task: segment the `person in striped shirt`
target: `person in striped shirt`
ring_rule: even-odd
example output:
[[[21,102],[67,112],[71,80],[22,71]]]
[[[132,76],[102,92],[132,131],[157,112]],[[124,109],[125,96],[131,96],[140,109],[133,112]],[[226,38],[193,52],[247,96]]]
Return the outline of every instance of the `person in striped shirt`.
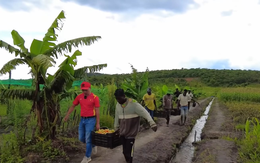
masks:
[[[117,89],[114,94],[117,101],[115,113],[115,118],[114,127],[116,132],[119,132],[120,137],[123,147],[123,152],[125,159],[127,163],[132,163],[133,161],[134,146],[135,138],[139,130],[140,122],[140,116],[145,118],[148,122],[153,131],[156,132],[157,130],[157,126],[156,124],[150,115],[143,106],[136,101],[136,100],[129,98],[126,97],[123,89]]]

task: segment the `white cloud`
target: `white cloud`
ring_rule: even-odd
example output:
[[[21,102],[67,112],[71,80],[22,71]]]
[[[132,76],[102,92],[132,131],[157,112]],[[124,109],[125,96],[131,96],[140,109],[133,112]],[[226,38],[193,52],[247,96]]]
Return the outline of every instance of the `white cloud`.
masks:
[[[169,69],[187,67],[202,67],[209,64],[201,64],[207,62],[214,62],[220,60],[229,60],[230,66],[237,67],[244,69],[256,68],[260,69],[258,62],[260,52],[258,45],[260,42],[260,23],[257,16],[260,15],[260,6],[257,0],[195,0],[202,5],[199,9],[193,10],[181,15],[175,15],[162,11],[160,15],[144,14],[131,21],[122,21],[121,15],[114,14],[93,9],[85,6],[81,6],[74,3],[66,3],[56,0],[49,4],[49,9],[45,10],[33,9],[29,12],[9,12],[0,7],[0,15],[7,15],[1,18],[2,22],[9,22],[0,25],[0,31],[10,31],[14,29],[23,34],[26,41],[26,45],[28,48],[33,38],[41,39],[54,19],[62,9],[64,10],[67,18],[64,23],[64,28],[59,34],[59,42],[74,38],[85,36],[100,35],[103,39],[88,47],[79,48],[83,52],[83,56],[79,57],[78,67],[95,64],[108,63],[108,67],[101,72],[110,73],[130,73],[131,69],[128,63],[132,64],[140,71],[144,71],[148,66],[150,70],[163,69]],[[25,65],[12,73],[14,78],[27,78],[31,76],[26,75],[27,69]],[[7,56],[0,60],[0,65],[2,65],[13,57],[3,50],[0,50],[0,53]],[[233,10],[232,15],[223,17],[221,12]],[[7,42],[12,43],[11,34],[10,37],[0,37]],[[53,68],[49,71],[52,73],[57,69]],[[162,14],[168,15],[162,18]],[[0,78],[7,78],[6,75]],[[60,58],[58,65],[62,60]],[[193,60],[198,61],[195,64]]]

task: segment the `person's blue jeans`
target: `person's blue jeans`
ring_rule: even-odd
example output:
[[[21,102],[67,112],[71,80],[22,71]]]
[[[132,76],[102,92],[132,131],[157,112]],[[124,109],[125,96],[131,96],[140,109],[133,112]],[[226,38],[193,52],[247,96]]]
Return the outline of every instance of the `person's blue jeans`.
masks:
[[[188,106],[182,106],[180,107],[181,111],[181,115],[182,119],[181,117],[181,122],[183,125],[186,121],[188,115],[189,109],[188,111]]]
[[[96,117],[93,117],[89,118],[81,118],[81,120],[79,126],[78,133],[79,131],[79,140],[84,143],[86,143],[86,151],[85,155],[86,157],[90,157],[92,152],[92,148],[95,146],[92,145],[91,136],[91,132],[94,130],[96,122]]]
[[[149,108],[145,106],[145,108],[148,112],[152,118],[153,120],[154,118],[154,111],[149,109],[147,109]]]
[[[181,116],[187,116],[188,114],[188,110],[189,112],[188,107],[189,106],[181,106],[180,110],[181,108]]]

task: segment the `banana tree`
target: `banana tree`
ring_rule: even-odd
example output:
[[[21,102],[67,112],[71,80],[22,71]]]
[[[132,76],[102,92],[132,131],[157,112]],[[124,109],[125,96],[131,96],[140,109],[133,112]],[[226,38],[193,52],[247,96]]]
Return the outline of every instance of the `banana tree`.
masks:
[[[36,109],[38,117],[40,116],[41,112],[41,110],[37,109],[37,106],[38,94],[40,90],[40,84],[42,80],[42,75],[45,75],[48,68],[53,66],[55,63],[54,59],[50,57],[43,54],[35,55],[31,53],[29,53],[27,49],[25,49],[24,45],[24,41],[22,37],[16,31],[12,31],[13,41],[14,39],[14,44],[20,47],[22,49],[20,50],[16,49],[15,52],[17,52],[15,57],[19,56],[21,58],[16,58],[9,61],[4,65],[3,66],[0,71],[0,74],[5,74],[12,70],[14,70],[18,65],[22,64],[26,64],[31,68],[30,72],[33,74],[34,78],[35,87],[33,104],[32,109]],[[3,47],[8,47],[10,53],[11,51],[11,54],[13,49],[15,49],[3,41],[0,40],[0,46]],[[42,126],[42,124],[39,117],[38,122],[39,126]]]
[[[166,95],[169,89],[168,88],[166,85],[161,86],[163,87],[157,87],[155,93],[157,101],[156,102],[158,105],[160,109],[162,106],[162,104],[163,96]]]
[[[182,90],[179,86],[175,84],[175,88],[179,90],[181,93]]]
[[[29,99],[32,97],[33,102],[32,111],[36,111],[37,119],[39,127],[41,132],[44,130],[44,126],[42,117],[43,107],[44,104],[40,101],[42,96],[40,88],[40,84],[43,84],[46,88],[51,77],[50,75],[46,78],[48,68],[54,66],[55,62],[55,58],[57,59],[59,54],[62,55],[67,52],[71,52],[73,47],[78,48],[80,44],[86,46],[90,45],[102,37],[98,36],[84,37],[69,40],[59,44],[55,44],[58,36],[55,30],[61,30],[63,25],[61,20],[65,19],[64,11],[61,11],[47,31],[45,35],[42,40],[34,39],[31,44],[30,51],[25,47],[24,43],[25,43],[24,39],[20,36],[18,32],[14,30],[11,32],[13,40],[14,45],[18,46],[21,49],[18,49],[7,43],[1,40],[0,41],[0,47],[5,49],[9,52],[13,54],[14,53],[16,58],[9,61],[0,69],[0,74],[5,74],[14,69],[19,65],[23,64],[27,64],[31,70],[30,71],[33,77],[35,89],[31,90],[9,90],[13,92],[9,92],[5,89],[2,93],[4,96],[17,97],[25,93],[24,97]],[[61,76],[64,78],[53,78],[61,82],[65,82],[68,87],[72,84],[71,78],[74,74],[71,77],[71,73],[75,73],[75,77],[79,78],[78,77],[86,72],[86,70],[93,71],[99,70],[107,66],[106,64],[100,65],[96,65],[82,68],[77,71],[73,72],[64,62],[65,66],[61,66],[63,70],[58,72],[57,77]],[[57,90],[53,92],[59,92],[62,90],[59,86],[58,88],[53,87],[52,89]],[[66,60],[68,62],[76,58],[73,54],[73,57]],[[57,82],[52,83],[57,85]]]
[[[54,75],[48,74],[44,79],[45,83],[44,84],[43,89],[39,90],[39,94],[37,104],[38,109],[42,111],[40,116],[41,120],[41,131],[42,129],[41,136],[44,138],[49,138],[54,139],[56,132],[56,126],[59,121],[60,123],[60,101],[66,98],[74,99],[77,94],[77,90],[72,90],[72,84],[76,77],[80,77],[78,75],[83,73],[81,72],[87,70],[91,72],[95,72],[96,70],[100,70],[106,66],[105,64],[99,65],[95,65],[98,67],[95,69],[91,69],[92,66],[88,67],[84,67],[79,69],[73,70],[77,63],[75,58],[83,54],[77,50],[71,57],[66,55],[66,59],[59,65],[59,69],[56,71]],[[6,89],[1,91],[1,97],[9,98],[14,99],[23,99],[34,100],[35,89],[30,90],[28,89],[21,90],[23,89],[10,90]]]
[[[48,74],[48,75],[45,79],[44,87],[42,91],[41,92],[39,103],[44,115],[43,120],[45,128],[45,137],[55,138],[57,121],[58,123],[60,120],[60,101],[65,98],[71,97],[72,98],[76,96],[77,95],[75,91],[70,92],[69,90],[72,88],[72,85],[75,78],[74,74],[75,74],[74,66],[75,67],[77,63],[76,61],[75,61],[78,55],[79,56],[83,54],[78,50],[74,52],[74,53],[71,57],[66,55],[66,59],[59,65],[59,68],[54,75]],[[77,70],[75,71],[79,71],[81,70]]]
[[[45,104],[45,111],[47,111],[46,116],[49,115],[48,119],[46,119],[47,124],[49,124],[48,128],[50,129],[50,133],[48,134],[52,137],[50,138],[55,138],[56,130],[56,125],[58,121],[61,121],[60,116],[60,103],[64,98],[68,98],[73,99],[77,96],[78,90],[72,90],[73,81],[76,79],[81,79],[85,77],[86,77],[86,72],[93,73],[101,70],[106,67],[107,67],[107,64],[103,64],[91,66],[87,66],[77,69],[74,70],[74,68],[77,64],[77,62],[76,57],[82,55],[82,53],[78,50],[74,52],[74,53],[71,57],[66,55],[67,58],[59,65],[59,68],[55,74],[53,75],[48,74],[44,88],[43,93],[44,91],[44,100],[41,100],[47,102],[47,108]]]
[[[131,66],[132,70],[131,79],[127,79],[122,83],[122,87],[125,91],[126,96],[134,99],[138,101],[139,102],[143,101],[142,100],[143,95],[147,92],[148,84],[148,79],[149,71],[147,67],[147,69],[143,74],[139,74],[137,73],[137,69],[134,68],[132,64]]]

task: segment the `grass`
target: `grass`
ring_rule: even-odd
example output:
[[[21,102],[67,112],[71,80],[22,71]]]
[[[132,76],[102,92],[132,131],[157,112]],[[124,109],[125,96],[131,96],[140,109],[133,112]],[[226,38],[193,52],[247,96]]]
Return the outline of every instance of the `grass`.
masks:
[[[36,117],[32,116],[30,117],[30,121],[25,126],[25,120],[29,118],[29,114],[32,106],[32,102],[25,100],[10,100],[8,105],[0,104],[0,117],[5,116],[5,117],[1,124],[1,129],[8,127],[15,132],[0,135],[0,154],[0,162],[3,160],[7,162],[11,160],[7,158],[19,159],[23,159],[19,157],[25,156],[29,153],[22,153],[18,151],[13,148],[17,149],[25,147],[31,149],[29,150],[36,151],[32,148],[45,148],[39,153],[39,155],[43,154],[47,158],[52,158],[62,154],[65,154],[57,148],[49,145],[47,141],[42,137],[36,137],[36,143],[31,141],[33,137],[34,129],[37,123]],[[116,88],[114,85],[104,87],[102,86],[98,87],[92,86],[92,92],[98,96],[100,100],[100,126],[103,127],[114,128],[114,114],[116,102],[114,95],[113,95]],[[75,117],[73,112],[68,122],[63,123],[57,127],[58,137],[61,138],[75,138],[77,134],[77,128],[80,118],[80,106],[76,106]],[[72,105],[73,99],[65,99],[60,102],[60,106],[61,118],[65,116],[70,106]],[[206,91],[201,89],[196,90],[201,94],[206,95],[200,92]],[[63,146],[63,142],[60,142],[58,147]],[[216,92],[213,88],[211,94],[213,94]],[[73,140],[70,140],[69,144],[73,144]],[[51,147],[45,149],[46,144]],[[12,145],[7,146],[8,142]],[[157,118],[154,119],[157,121]]]
[[[245,124],[246,120],[253,117],[260,119],[260,103],[250,102],[237,102],[233,101],[231,102],[227,102],[225,103],[226,105],[232,113],[233,120],[237,123],[241,123]]]
[[[200,160],[202,163],[216,163],[217,162],[216,157],[212,154],[211,153],[208,149],[206,149],[198,156],[197,156]],[[199,160],[197,160],[192,161],[195,162]]]
[[[35,154],[43,158],[41,159],[55,159],[56,157],[63,156],[65,151],[63,151],[64,145],[61,140],[57,147],[48,145],[48,141],[45,141],[44,137],[39,137],[35,135],[36,141],[31,142],[34,129],[37,123],[36,119],[31,116],[29,121],[26,126],[24,125],[26,121],[29,117],[32,105],[32,101],[22,100],[10,100],[8,104],[0,104],[0,117],[6,116],[5,118],[1,118],[2,121],[0,125],[1,130],[4,130],[5,128],[9,128],[14,132],[4,134],[0,134],[0,153],[0,162],[13,162],[14,159],[18,161],[19,158],[22,163],[22,158],[32,151],[36,152]],[[93,93],[99,96],[101,105],[100,110],[100,123],[101,127],[105,126],[113,129],[114,124],[114,120],[113,116],[110,116],[109,113],[113,112],[113,109],[108,110],[110,105],[111,107],[113,103],[107,103],[108,96],[108,92],[111,91],[114,93],[114,86],[109,89],[104,88],[100,89],[93,88]],[[73,112],[68,122],[62,123],[57,129],[59,139],[62,138],[68,138],[72,137],[77,139],[77,127],[79,123],[80,117],[80,106],[76,106],[75,117]],[[65,116],[69,108],[72,104],[73,100],[65,99],[60,102],[60,106],[61,118]],[[22,147],[28,149],[28,151],[24,150],[21,152],[14,150]],[[69,152],[71,148],[74,142],[70,141],[68,150]],[[42,149],[44,145],[45,146],[47,145],[50,147]],[[108,99],[113,100],[114,95]],[[37,151],[31,148],[37,148]],[[78,145],[77,148],[81,148]]]
[[[255,87],[249,86],[251,87],[235,88],[224,88],[219,91],[218,96],[220,100],[222,100],[231,112],[232,118],[236,125],[236,130],[244,133],[244,137],[240,139],[236,139],[235,142],[237,143],[239,152],[240,160],[242,162],[247,163],[260,162],[260,127],[259,123],[260,115],[260,87]]]
[[[259,120],[256,118],[251,119],[253,120],[248,120],[246,121],[245,130],[245,137],[239,143],[240,147],[239,154],[242,162],[248,163],[259,162],[260,160],[260,127]]]
[[[0,104],[0,118],[2,116],[6,116],[7,114],[7,109],[6,105]]]
[[[241,88],[227,88],[221,89],[218,93],[218,95],[219,99],[225,102],[235,101],[236,102],[260,102],[260,89],[258,88],[247,87],[243,87]]]

